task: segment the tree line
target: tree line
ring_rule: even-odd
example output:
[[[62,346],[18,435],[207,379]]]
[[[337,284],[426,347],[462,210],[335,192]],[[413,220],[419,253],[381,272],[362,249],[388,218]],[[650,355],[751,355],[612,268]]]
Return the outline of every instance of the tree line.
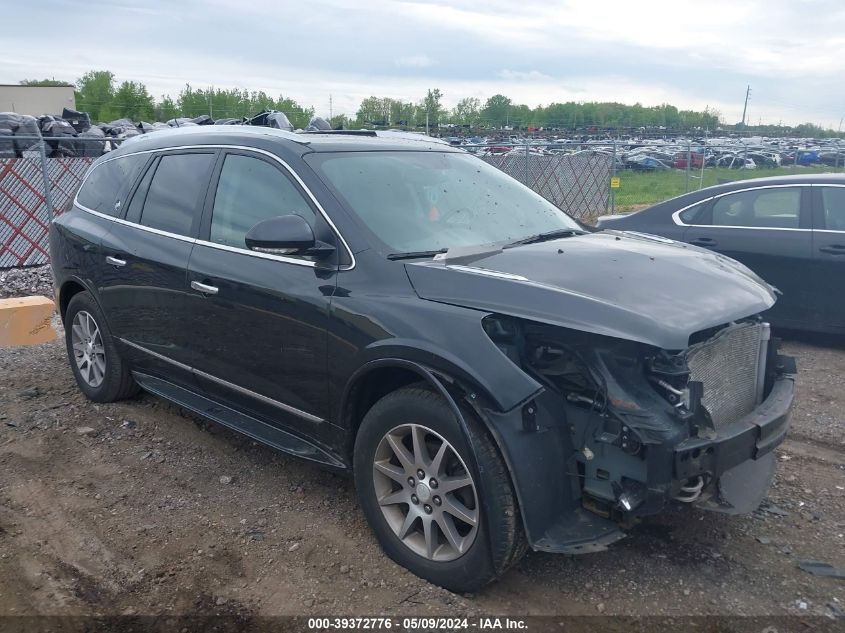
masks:
[[[674,129],[713,129],[721,124],[719,111],[707,108],[703,111],[682,110],[667,104],[651,107],[610,102],[582,102],[552,103],[546,106],[531,107],[513,102],[509,97],[498,93],[485,101],[472,97],[463,98],[450,110],[441,106],[442,94],[439,89],[430,89],[422,100],[417,103],[373,96],[363,99],[353,123],[390,126],[457,125],[475,128],[521,129],[538,128],[550,129],[619,128],[662,127]]]
[[[475,97],[462,98],[450,109],[444,106],[442,91],[433,87],[418,101],[371,96],[362,100],[353,118],[342,113],[332,117],[330,122],[334,128],[393,127],[436,129],[445,126],[460,126],[468,131],[501,130],[555,129],[559,130],[665,128],[671,130],[741,129],[739,125],[729,125],[722,121],[719,111],[707,107],[703,111],[681,110],[672,105],[644,106],[638,103],[631,105],[614,102],[566,102],[534,107],[517,103],[505,95],[495,94],[484,101]],[[86,73],[74,83],[77,109],[89,113],[93,121],[109,121],[120,118],[128,118],[134,121],[165,121],[177,117],[194,117],[207,114],[215,119],[248,117],[268,109],[283,111],[296,128],[304,128],[315,113],[314,106],[306,106],[281,95],[275,98],[262,91],[252,91],[245,89],[195,88],[188,84],[175,96],[165,95],[156,101],[143,83],[129,80],[117,83],[113,73],[106,70],[93,70]],[[776,126],[745,126],[744,131],[773,135],[789,133],[817,137],[839,134],[809,122],[795,128]],[[54,79],[20,81],[24,85],[69,85]]]

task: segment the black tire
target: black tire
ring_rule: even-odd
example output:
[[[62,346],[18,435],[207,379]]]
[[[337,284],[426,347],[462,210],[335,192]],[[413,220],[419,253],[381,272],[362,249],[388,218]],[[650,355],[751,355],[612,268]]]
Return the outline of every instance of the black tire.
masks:
[[[415,574],[435,584],[456,592],[474,591],[499,577],[522,557],[527,548],[516,498],[505,463],[487,432],[469,411],[464,414],[472,445],[471,451],[450,407],[440,395],[424,387],[413,386],[400,389],[385,396],[374,405],[365,416],[356,438],[354,453],[354,468],[356,491],[366,517],[383,549],[389,557]],[[403,543],[388,523],[380,507],[375,488],[373,466],[377,449],[383,437],[394,428],[405,423],[419,424],[437,433],[451,444],[472,474],[480,500],[478,530],[474,540],[465,553],[451,561],[435,561],[418,554]]]
[[[78,293],[71,298],[64,318],[66,347],[70,366],[80,389],[90,400],[101,403],[113,402],[136,395],[140,389],[132,377],[127,365],[118,353],[104,316],[96,302],[87,290]],[[73,348],[72,333],[72,325],[77,314],[83,311],[92,317],[100,333],[105,357],[105,369],[101,382],[95,386],[89,384],[77,365]]]

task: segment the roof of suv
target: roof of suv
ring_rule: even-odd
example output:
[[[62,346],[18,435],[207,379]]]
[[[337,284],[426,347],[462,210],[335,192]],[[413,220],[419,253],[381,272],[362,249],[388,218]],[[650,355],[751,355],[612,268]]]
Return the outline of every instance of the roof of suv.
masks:
[[[390,130],[384,131],[360,130],[295,133],[268,127],[240,125],[194,126],[155,131],[130,138],[121,145],[135,151],[143,149],[162,149],[187,144],[191,145],[249,143],[257,138],[284,143],[289,147],[298,145],[303,152],[413,150],[460,151],[444,141],[420,134]]]

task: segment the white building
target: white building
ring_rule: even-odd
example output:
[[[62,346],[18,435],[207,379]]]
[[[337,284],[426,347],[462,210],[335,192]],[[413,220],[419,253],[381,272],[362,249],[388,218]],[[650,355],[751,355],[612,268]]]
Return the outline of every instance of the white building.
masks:
[[[38,117],[43,114],[61,114],[64,107],[75,109],[75,101],[74,86],[70,85],[60,86],[36,86],[6,85],[0,84],[0,112],[14,112]]]

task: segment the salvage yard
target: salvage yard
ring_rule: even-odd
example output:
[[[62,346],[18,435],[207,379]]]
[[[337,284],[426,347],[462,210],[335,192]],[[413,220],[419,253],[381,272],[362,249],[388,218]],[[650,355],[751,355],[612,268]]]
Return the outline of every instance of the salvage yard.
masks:
[[[226,614],[241,617],[282,614],[429,614],[456,615],[497,614],[752,615],[795,614],[841,616],[845,610],[845,581],[812,575],[797,566],[807,559],[845,566],[845,342],[826,347],[816,338],[789,339],[785,348],[797,357],[800,373],[790,439],[778,451],[779,473],[764,506],[751,516],[733,517],[687,511],[652,518],[606,552],[577,558],[531,553],[500,582],[474,595],[456,595],[416,578],[383,556],[357,505],[351,480],[285,457],[146,394],[130,401],[99,406],[84,399],[73,380],[61,339],[38,347],[0,349],[0,615],[41,614]]]

